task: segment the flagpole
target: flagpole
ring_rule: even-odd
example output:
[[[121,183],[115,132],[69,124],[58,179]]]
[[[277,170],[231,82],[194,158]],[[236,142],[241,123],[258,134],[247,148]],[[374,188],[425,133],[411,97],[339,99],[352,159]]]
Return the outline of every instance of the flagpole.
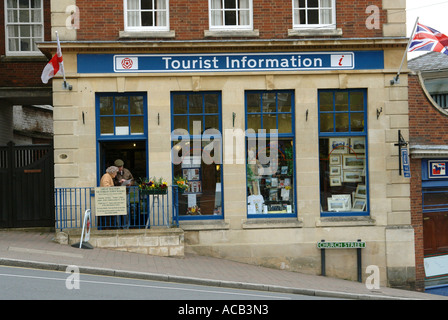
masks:
[[[71,91],[71,86],[67,84],[66,79],[64,65],[63,59],[61,62],[61,69],[63,77],[63,88],[66,89],[70,89]],[[62,52],[60,44],[59,36],[58,35],[58,31],[54,31],[56,32],[57,42],[57,56],[60,52],[62,58]]]
[[[391,85],[398,84],[399,84],[399,79],[403,65],[408,53],[409,48],[414,36],[415,32],[416,31],[419,19],[419,17],[417,17],[412,33],[409,40],[404,54],[402,60],[399,70],[395,78],[390,81]]]

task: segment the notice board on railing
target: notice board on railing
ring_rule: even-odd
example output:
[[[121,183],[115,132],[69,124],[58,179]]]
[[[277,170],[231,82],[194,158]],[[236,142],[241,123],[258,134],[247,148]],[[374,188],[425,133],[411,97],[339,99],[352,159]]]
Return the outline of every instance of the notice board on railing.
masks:
[[[126,187],[96,187],[95,190],[95,200],[96,216],[106,216],[127,215],[127,208]]]

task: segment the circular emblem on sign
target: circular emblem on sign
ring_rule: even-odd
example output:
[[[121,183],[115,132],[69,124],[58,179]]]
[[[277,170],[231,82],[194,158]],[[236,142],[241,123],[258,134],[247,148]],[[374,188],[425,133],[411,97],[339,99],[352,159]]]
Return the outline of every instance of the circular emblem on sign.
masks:
[[[132,59],[128,58],[124,58],[121,63],[123,68],[126,69],[131,69],[133,65],[133,63]]]

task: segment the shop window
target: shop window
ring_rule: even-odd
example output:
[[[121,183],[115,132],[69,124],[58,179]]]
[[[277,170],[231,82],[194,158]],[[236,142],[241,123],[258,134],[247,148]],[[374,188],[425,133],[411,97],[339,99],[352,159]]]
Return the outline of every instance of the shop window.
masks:
[[[189,188],[179,193],[179,215],[181,219],[222,219],[223,213],[223,191],[222,183],[223,171],[222,166],[221,111],[221,92],[173,92],[171,97],[172,113],[172,143],[173,177],[186,179]]]
[[[248,91],[245,96],[246,100],[246,156],[247,166],[246,170],[247,192],[247,213],[249,218],[284,217],[295,217],[295,178],[294,155],[294,94],[290,91]]]
[[[128,136],[137,137],[139,136],[146,137],[146,132],[145,120],[146,116],[146,96],[139,94],[105,94],[97,94],[97,124],[98,136],[104,138],[109,137],[122,138]]]
[[[169,0],[125,0],[125,31],[165,31],[169,30]]]
[[[294,28],[335,28],[336,23],[335,10],[335,0],[293,0],[293,20]]]
[[[43,34],[44,30],[43,19],[43,0],[5,0],[5,19],[6,51],[7,55],[41,55],[41,51],[37,48],[36,43],[43,41]]]
[[[210,29],[237,29],[252,30],[252,0],[209,0],[210,16]]]
[[[368,200],[367,134],[366,121],[366,90],[319,90],[319,99],[320,134],[319,143],[321,212],[322,216],[335,216],[368,215]]]

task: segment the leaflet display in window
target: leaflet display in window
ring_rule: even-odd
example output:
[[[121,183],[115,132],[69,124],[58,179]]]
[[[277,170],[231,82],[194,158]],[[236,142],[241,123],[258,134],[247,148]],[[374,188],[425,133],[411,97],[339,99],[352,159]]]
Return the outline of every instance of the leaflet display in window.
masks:
[[[366,164],[365,145],[366,141],[365,137],[337,137],[333,138],[320,138],[320,166],[321,174],[320,178],[321,192],[321,212],[362,212],[367,210],[366,177]]]
[[[258,157],[254,158],[256,150],[248,150],[247,174],[248,210],[248,215],[261,214],[292,214],[294,211],[293,173],[294,169],[292,156],[293,152],[293,143],[291,138],[277,141],[277,145],[269,144],[269,152],[276,152],[278,157],[271,157],[277,159],[277,163],[261,164]]]

